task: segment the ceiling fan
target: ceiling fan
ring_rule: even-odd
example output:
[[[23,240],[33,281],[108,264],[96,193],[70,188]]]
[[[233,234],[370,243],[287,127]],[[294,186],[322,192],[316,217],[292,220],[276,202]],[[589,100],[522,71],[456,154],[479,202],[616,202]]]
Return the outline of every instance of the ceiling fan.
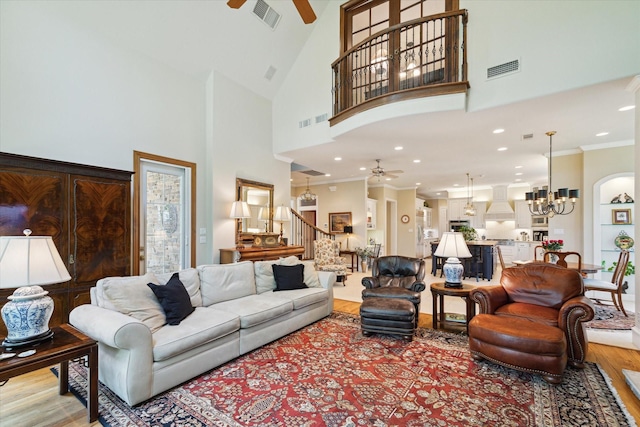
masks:
[[[308,0],[292,0],[300,15],[305,24],[309,24],[312,23],[316,20],[316,16]],[[227,5],[232,8],[237,9],[241,7],[247,0],[228,0]]]
[[[369,179],[377,178],[378,182],[381,177],[390,178],[398,178],[397,174],[403,173],[403,170],[397,170],[385,171],[385,169],[380,166],[380,159],[376,159],[377,166],[371,169],[371,175]]]

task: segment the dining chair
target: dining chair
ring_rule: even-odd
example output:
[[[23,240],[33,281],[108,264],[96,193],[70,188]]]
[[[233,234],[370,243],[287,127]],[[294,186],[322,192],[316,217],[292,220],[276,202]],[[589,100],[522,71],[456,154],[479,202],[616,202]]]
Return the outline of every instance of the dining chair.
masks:
[[[541,245],[539,245],[534,247],[534,261],[542,260],[544,255],[545,251],[544,247]]]
[[[622,250],[620,254],[610,282],[593,278],[584,279],[585,291],[592,291],[609,292],[611,295],[611,300],[618,311],[622,311],[625,316],[628,317],[623,305],[621,296],[623,292],[624,279],[629,259],[629,250]],[[590,298],[599,303],[601,302],[600,298]]]
[[[551,263],[551,255],[555,255],[557,257],[557,261],[554,264],[567,268],[568,264],[566,259],[569,258],[570,259],[569,263],[574,257],[576,260],[577,266],[576,270],[582,274],[582,261],[581,254],[577,252],[566,251],[546,251],[543,256],[543,262],[547,263]]]

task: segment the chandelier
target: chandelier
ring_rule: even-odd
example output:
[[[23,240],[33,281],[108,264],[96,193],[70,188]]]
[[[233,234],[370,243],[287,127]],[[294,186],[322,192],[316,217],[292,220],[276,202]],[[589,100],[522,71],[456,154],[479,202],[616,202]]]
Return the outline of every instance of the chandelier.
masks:
[[[307,187],[305,191],[299,196],[300,200],[308,202],[316,200],[317,196],[309,190],[309,178],[305,178],[307,179]]]
[[[467,202],[465,206],[464,207],[464,215],[469,216],[475,216],[476,212],[476,208],[473,204],[473,178],[470,178],[470,176],[468,172],[467,175]],[[471,182],[471,196],[469,196],[469,182]]]
[[[533,188],[534,191],[525,193],[525,198],[529,206],[529,209],[532,215],[542,215],[552,217],[557,214],[562,215],[570,214],[574,209],[576,200],[579,198],[579,189],[559,188],[555,193],[552,189],[552,136],[557,133],[554,131],[550,131],[545,134],[549,136],[548,180],[548,186],[540,189]],[[567,201],[571,202],[570,210],[566,211],[567,207]]]

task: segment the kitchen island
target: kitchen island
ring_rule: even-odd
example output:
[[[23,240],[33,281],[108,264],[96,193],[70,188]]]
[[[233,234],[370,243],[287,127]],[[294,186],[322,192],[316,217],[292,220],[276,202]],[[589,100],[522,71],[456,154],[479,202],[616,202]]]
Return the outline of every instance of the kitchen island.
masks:
[[[460,259],[464,266],[464,277],[474,277],[481,279],[491,280],[495,269],[494,248],[498,243],[498,241],[492,240],[482,240],[478,241],[467,241],[466,243],[473,258]],[[432,274],[436,277],[438,269],[441,269],[446,259],[432,255]],[[434,253],[440,241],[431,243],[432,251]],[[440,274],[442,278],[442,270]]]

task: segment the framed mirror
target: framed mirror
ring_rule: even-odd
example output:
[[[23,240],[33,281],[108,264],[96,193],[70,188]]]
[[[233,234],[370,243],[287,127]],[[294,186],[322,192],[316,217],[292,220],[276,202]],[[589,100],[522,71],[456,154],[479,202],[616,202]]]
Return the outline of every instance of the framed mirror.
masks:
[[[235,244],[251,244],[254,239],[254,234],[258,233],[273,232],[273,215],[274,185],[237,178],[236,181],[236,200],[247,202],[251,212],[251,217],[236,221],[236,238],[241,240]]]

